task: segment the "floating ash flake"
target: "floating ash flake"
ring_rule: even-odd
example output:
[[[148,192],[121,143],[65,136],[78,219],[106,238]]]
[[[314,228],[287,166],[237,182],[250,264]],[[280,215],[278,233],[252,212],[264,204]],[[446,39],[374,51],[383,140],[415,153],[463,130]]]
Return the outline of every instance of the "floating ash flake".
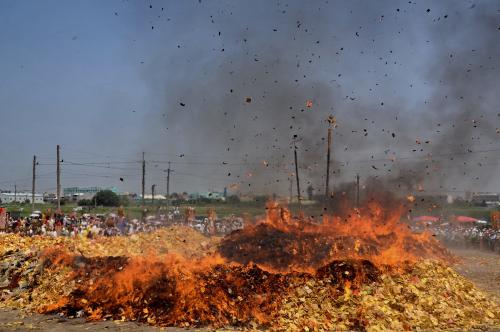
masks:
[[[129,237],[98,239],[93,241],[48,239],[37,237],[26,239],[16,235],[8,236],[9,240],[0,242],[1,267],[0,276],[4,285],[0,304],[46,313],[62,313],[70,317],[85,317],[90,320],[112,319],[117,320],[133,320],[159,326],[174,326],[247,327],[278,330],[355,330],[468,329],[500,324],[499,307],[465,279],[441,262],[421,259],[425,257],[451,259],[447,253],[424,234],[410,235],[408,242],[399,238],[402,232],[396,216],[374,205],[359,210],[349,224],[331,225],[341,221],[327,216],[321,226],[292,218],[289,211],[275,203],[269,203],[266,221],[243,232],[253,232],[259,227],[272,225],[274,230],[290,236],[289,241],[298,241],[296,246],[274,248],[275,258],[300,256],[302,245],[310,243],[316,252],[321,251],[322,242],[316,240],[318,228],[331,238],[334,232],[340,238],[335,253],[319,259],[312,255],[298,270],[287,265],[271,264],[237,263],[215,251],[206,254],[208,244],[198,245],[181,239],[182,229],[173,228],[163,231]],[[139,252],[138,242],[147,247],[148,241],[158,244],[173,241],[178,248],[167,253],[152,250]],[[275,238],[267,232],[260,234],[252,233],[261,239],[261,251],[266,251]],[[104,240],[115,245],[132,248],[114,252],[123,252],[120,256],[112,255]],[[36,249],[38,241],[45,249],[43,254]],[[22,244],[17,252],[11,249],[16,242]],[[307,241],[300,243],[303,235],[314,236]],[[289,249],[298,251],[290,256],[283,255]],[[387,243],[396,245],[394,251],[386,249]],[[300,267],[300,260],[293,260],[292,267]],[[406,259],[393,259],[397,253]]]

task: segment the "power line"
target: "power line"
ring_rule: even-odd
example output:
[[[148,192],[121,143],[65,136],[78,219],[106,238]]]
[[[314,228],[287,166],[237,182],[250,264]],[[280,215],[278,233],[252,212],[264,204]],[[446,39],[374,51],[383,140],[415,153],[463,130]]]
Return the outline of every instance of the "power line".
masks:
[[[64,165],[79,166],[86,167],[103,168],[107,169],[126,170],[140,170],[140,168],[124,167],[115,167],[102,165],[88,164],[75,162],[67,161],[63,161]]]
[[[105,158],[109,158],[112,156],[109,154],[98,153],[94,151],[85,151],[78,149],[69,149],[71,150],[67,151],[67,154],[71,155],[72,153],[88,155]],[[138,151],[137,153],[117,154],[115,153],[112,155],[117,156],[128,156],[126,157],[133,155],[137,156],[137,158],[140,158],[140,154]]]
[[[490,148],[482,148],[474,150],[447,152],[412,156],[406,155],[399,157],[396,155],[391,155],[386,158],[377,158],[353,160],[336,160],[337,167],[344,169],[352,164],[361,163],[374,163],[387,162],[389,168],[396,171],[402,162],[425,162],[429,164],[429,171],[436,171],[452,168],[459,170],[465,170],[471,168],[479,169],[498,165],[495,159],[490,162],[485,161],[490,155],[479,158],[473,158],[466,160],[467,164],[461,162],[466,159],[457,159],[454,165],[450,165],[448,161],[446,165],[440,166],[440,158],[447,158],[482,154],[500,151],[500,148],[494,146]],[[134,160],[125,160],[121,159],[89,161],[60,160],[61,164],[65,166],[65,174],[69,174],[68,178],[85,177],[97,177],[106,179],[110,179],[116,176],[129,177],[139,177],[141,168],[138,164],[142,162],[134,158]],[[207,166],[220,166],[218,167],[213,167],[212,170],[222,169],[225,167],[257,167],[265,164],[270,172],[281,171],[277,168],[287,167],[290,170],[293,165],[292,161],[286,162],[275,162],[225,161],[223,157],[220,162],[208,161],[204,159],[179,161],[172,161],[171,164],[178,165]],[[72,172],[66,169],[71,167],[77,167],[92,168],[98,170],[107,169],[111,171],[132,171],[125,174],[100,173],[100,171],[95,173],[79,172]],[[202,179],[206,181],[231,182],[231,178],[224,179],[215,177],[177,171],[178,176],[188,176]],[[29,177],[0,181],[0,185],[11,185],[15,183],[26,183],[33,178]],[[310,171],[315,171],[320,164],[314,163],[309,166],[299,165],[299,169],[304,169]],[[36,180],[53,176],[55,172],[51,172],[36,174]],[[43,162],[37,157],[37,166],[53,166],[58,163]],[[143,161],[148,164],[168,164],[168,161],[158,160]],[[150,153],[153,155],[174,155],[172,154]],[[357,170],[349,169],[345,170],[348,171],[360,172],[359,166]],[[253,157],[263,160],[266,158],[258,157]],[[214,154],[209,157],[214,159]],[[203,156],[197,155],[195,156],[200,158]],[[92,155],[100,155],[96,153]]]
[[[123,174],[119,173],[115,174],[106,174],[98,173],[100,174],[92,173],[79,173],[65,170],[64,174],[67,175],[83,176],[94,177],[100,177],[115,178],[119,176],[120,177],[139,177],[140,175],[139,173],[133,174]]]
[[[398,161],[405,160],[434,159],[442,157],[465,155],[500,151],[500,148],[492,148],[494,149],[473,150],[433,154],[429,153],[425,155],[415,156],[406,156],[398,157],[395,155],[385,158],[377,158],[354,160],[336,160],[337,163],[362,163],[369,162]],[[223,158],[220,158],[221,161],[214,162],[212,161],[199,160],[189,161],[176,161],[154,160],[145,161],[148,163],[157,164],[167,164],[171,161],[171,164],[194,165],[212,165],[235,166],[262,165],[262,162],[238,161],[227,161]],[[86,162],[80,161],[67,161],[67,160],[62,163],[68,165],[115,169],[134,169],[136,168],[114,167],[110,165],[116,165],[139,164],[143,161],[139,160],[127,160],[129,161],[119,160]],[[40,162],[39,165],[55,165],[55,163],[46,163]],[[265,160],[267,158],[255,156],[254,158]],[[283,163],[276,163],[276,165],[283,165]]]
[[[230,179],[225,179],[213,177],[208,177],[204,175],[189,173],[175,171],[175,174],[178,175],[184,176],[195,177],[202,179],[212,181],[216,181],[233,182],[235,181],[230,181]]]
[[[32,179],[32,176],[28,177],[22,178],[17,179],[1,181],[0,184],[4,184],[5,183],[9,184],[13,184],[17,182],[27,181]],[[49,173],[45,173],[37,175],[37,178],[46,177],[49,175],[52,175],[56,172],[47,172]]]
[[[422,156],[414,156],[398,157],[394,156],[393,158],[366,159],[361,160],[345,161],[338,160],[337,162],[346,164],[353,163],[376,162],[390,161],[392,162],[404,160],[410,160],[419,159],[432,161],[434,159],[441,157],[445,157],[462,155],[466,155],[480,153],[484,153],[491,152],[500,151],[500,148],[495,148],[497,149],[480,150],[464,152],[441,153],[439,154],[429,154]]]

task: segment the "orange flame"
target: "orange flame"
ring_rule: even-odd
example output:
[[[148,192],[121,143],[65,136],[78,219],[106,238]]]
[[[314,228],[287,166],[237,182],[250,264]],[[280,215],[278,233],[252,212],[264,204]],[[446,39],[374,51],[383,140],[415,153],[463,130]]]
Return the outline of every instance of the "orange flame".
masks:
[[[305,282],[313,278],[326,278],[336,285],[346,301],[358,292],[362,283],[376,280],[380,269],[397,269],[422,258],[450,259],[450,255],[428,233],[416,234],[400,221],[404,211],[403,206],[384,210],[378,202],[370,202],[364,207],[350,211],[346,217],[324,216],[320,224],[302,216],[296,217],[285,207],[273,201],[266,205],[266,217],[258,223],[232,233],[222,240],[217,253],[202,257],[189,257],[176,254],[87,258],[63,248],[54,248],[43,253],[47,269],[70,268],[74,287],[70,295],[40,309],[42,313],[57,312],[71,313],[82,310],[91,321],[106,318],[134,320],[162,326],[179,326],[184,327],[210,325],[215,327],[243,325],[253,322],[264,326],[270,323],[289,287],[294,281]]]
[[[222,255],[229,259],[243,264],[254,263],[267,270],[285,272],[295,271],[314,272],[317,268],[334,260],[353,259],[367,259],[379,266],[388,265],[395,267],[424,258],[449,259],[450,256],[429,233],[415,234],[401,220],[405,210],[402,206],[386,211],[378,202],[371,202],[359,210],[354,210],[344,218],[336,216],[324,216],[321,224],[305,218],[294,218],[288,209],[275,202],[269,202],[266,208],[266,218],[256,225],[250,226],[223,239],[220,248]]]

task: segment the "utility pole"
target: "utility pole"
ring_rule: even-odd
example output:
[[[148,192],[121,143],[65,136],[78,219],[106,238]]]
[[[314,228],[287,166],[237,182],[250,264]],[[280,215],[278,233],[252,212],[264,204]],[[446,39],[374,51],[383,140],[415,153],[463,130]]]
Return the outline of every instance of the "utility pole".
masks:
[[[14,188],[14,203],[17,203],[17,186],[15,183]]]
[[[289,191],[290,203],[292,202],[293,198],[293,178],[290,174],[289,179]]]
[[[60,145],[57,145],[57,164],[56,162],[57,167],[56,171],[57,175],[57,189],[56,187],[57,193],[57,209],[59,213],[60,211],[60,198],[61,200],[60,193],[60,151]]]
[[[330,115],[327,120],[329,124],[328,130],[327,141],[327,156],[326,175],[325,196],[325,202],[327,202],[329,197],[333,194],[330,191],[330,185],[329,181],[330,169],[331,147],[332,141],[332,125],[335,126],[336,124],[336,120],[334,116]]]
[[[360,196],[359,185],[360,182],[359,181],[360,179],[359,174],[356,174],[356,207],[359,208],[359,200]]]
[[[146,174],[145,165],[145,154],[143,151],[142,156],[142,206],[144,210],[145,202],[145,172]]]
[[[142,152],[142,221],[144,222],[146,215],[144,210],[145,208],[145,201],[144,196],[146,193],[146,161],[144,158],[144,152]]]
[[[297,193],[299,207],[301,204],[301,198],[300,185],[298,169],[297,154],[297,148],[295,140],[294,143],[294,154],[295,170],[297,189]]]
[[[170,177],[171,167],[171,163],[169,160],[168,164],[167,175],[167,191],[166,195],[167,195],[166,199],[167,215],[168,213],[170,202]]]
[[[34,154],[33,158],[32,173],[32,213],[35,209],[35,196],[36,170],[36,157]]]
[[[153,184],[151,188],[152,194],[152,205],[154,206],[155,190],[155,186],[157,185]]]

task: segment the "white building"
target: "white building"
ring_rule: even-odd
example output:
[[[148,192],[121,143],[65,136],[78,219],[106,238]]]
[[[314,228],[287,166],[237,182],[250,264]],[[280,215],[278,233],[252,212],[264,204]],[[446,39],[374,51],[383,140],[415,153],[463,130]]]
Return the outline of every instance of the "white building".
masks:
[[[166,200],[166,196],[161,194],[155,194],[154,197],[155,200]],[[152,200],[153,198],[152,194],[145,194],[144,197],[145,200]],[[142,196],[140,195],[138,195],[138,199],[140,200]]]
[[[27,201],[31,203],[32,198],[32,194],[31,193],[23,192],[19,192],[17,193],[0,193],[0,199],[2,203],[11,203],[16,202],[23,203]],[[44,203],[43,196],[42,194],[35,194],[35,203]]]

